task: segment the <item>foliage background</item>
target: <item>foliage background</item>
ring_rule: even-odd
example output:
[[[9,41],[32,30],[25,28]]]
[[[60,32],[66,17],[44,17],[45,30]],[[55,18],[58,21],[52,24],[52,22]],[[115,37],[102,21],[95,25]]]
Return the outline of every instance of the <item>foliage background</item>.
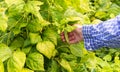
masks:
[[[98,50],[94,51],[88,51],[84,48],[84,44],[83,42],[76,44],[74,44],[70,45],[61,41],[60,36],[59,37],[60,32],[65,31],[69,32],[73,30],[75,28],[70,25],[75,23],[84,24],[97,24],[103,21],[113,18],[119,14],[120,12],[120,1],[118,0],[0,0],[0,72],[119,72],[120,70],[120,49],[118,48],[112,49],[114,48],[102,48]]]

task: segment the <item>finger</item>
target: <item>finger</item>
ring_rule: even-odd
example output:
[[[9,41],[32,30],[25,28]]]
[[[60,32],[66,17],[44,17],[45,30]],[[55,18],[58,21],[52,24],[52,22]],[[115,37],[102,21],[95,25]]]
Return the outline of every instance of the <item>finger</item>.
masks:
[[[64,36],[60,36],[63,42],[64,40],[65,42],[65,37]]]
[[[76,43],[76,42],[75,38],[74,40],[70,40],[69,43],[72,44]]]
[[[75,40],[75,36],[71,36],[69,39],[69,41]]]
[[[79,38],[78,37],[74,32],[73,35],[70,39],[70,43],[73,44],[74,43],[78,43],[79,42]]]
[[[71,32],[69,34],[68,32],[68,37],[71,37],[75,35],[73,34],[75,33]]]
[[[64,32],[63,32],[59,34],[62,36],[64,36]]]
[[[72,44],[80,42],[76,39],[69,41],[71,45]]]

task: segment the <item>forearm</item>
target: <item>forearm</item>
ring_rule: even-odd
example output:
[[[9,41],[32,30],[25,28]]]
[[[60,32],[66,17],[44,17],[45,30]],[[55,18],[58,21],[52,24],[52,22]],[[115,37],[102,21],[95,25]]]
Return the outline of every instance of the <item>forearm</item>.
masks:
[[[96,25],[87,25],[82,27],[82,32],[84,39],[85,46],[87,50],[94,50],[98,49],[102,47],[114,47],[112,48],[120,47],[120,16],[117,17],[113,19],[111,19],[109,20]]]

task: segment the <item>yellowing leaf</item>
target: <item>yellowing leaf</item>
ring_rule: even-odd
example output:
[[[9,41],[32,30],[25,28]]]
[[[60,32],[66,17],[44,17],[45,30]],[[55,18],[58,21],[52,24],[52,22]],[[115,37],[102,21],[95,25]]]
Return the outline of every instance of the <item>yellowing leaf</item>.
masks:
[[[69,63],[67,63],[69,62],[64,59],[61,59],[61,61],[59,63],[61,66],[69,72],[73,72],[72,68],[71,68]]]
[[[46,29],[43,33],[43,37],[45,40],[49,40],[48,39],[54,43],[56,46],[57,44],[57,34],[54,29],[50,28]]]
[[[107,13],[103,11],[97,11],[95,15],[97,17],[101,19],[106,17],[107,15]]]
[[[7,27],[8,27],[7,22],[6,20],[2,20],[0,17],[1,21],[0,19],[0,30],[4,32],[6,31]]]
[[[39,12],[40,8],[40,5],[44,4],[40,1],[28,1],[25,6],[25,10],[27,13],[31,13],[37,17],[39,17],[37,18],[41,21],[43,21],[43,19]]]
[[[7,68],[8,72],[20,72],[24,66],[26,58],[26,56],[24,52],[19,51],[15,51],[13,54],[13,56],[8,60],[7,64]]]
[[[33,70],[37,70],[44,71],[44,58],[40,53],[34,52],[35,53],[30,53],[27,58],[26,61],[26,63],[27,67],[28,67]]]
[[[9,47],[4,44],[0,44],[0,60],[2,60],[2,62],[3,62],[9,58],[12,54],[11,49],[10,51]]]
[[[0,72],[4,72],[4,66],[2,61],[0,59]]]
[[[16,5],[20,4],[24,2],[23,0],[5,0],[5,1],[9,7],[10,6],[14,4],[15,5]]]
[[[39,42],[36,47],[38,51],[44,55],[48,58],[50,59],[53,55],[53,53],[55,49],[55,47],[53,43],[49,41],[42,41],[44,42]]]
[[[111,61],[112,57],[112,56],[108,54],[109,55],[104,56],[103,60],[104,59],[106,61]]]
[[[37,33],[30,33],[29,36],[30,36],[30,40],[32,44],[35,44],[41,41],[42,41],[41,36]]]
[[[102,20],[96,19],[92,21],[92,24],[97,24],[103,21],[100,21]]]
[[[90,6],[89,7],[90,3],[89,0],[80,0],[80,9],[82,13],[88,12],[91,11]]]

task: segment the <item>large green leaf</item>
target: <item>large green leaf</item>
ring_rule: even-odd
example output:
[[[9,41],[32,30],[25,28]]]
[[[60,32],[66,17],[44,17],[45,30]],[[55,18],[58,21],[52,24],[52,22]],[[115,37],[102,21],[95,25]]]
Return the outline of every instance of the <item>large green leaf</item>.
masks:
[[[0,72],[4,72],[4,66],[2,61],[0,59]]]
[[[54,29],[50,28],[46,29],[43,33],[43,37],[45,40],[49,40],[48,39],[54,43],[56,46],[57,44],[57,33]]]
[[[50,59],[54,54],[52,53],[55,51],[55,47],[53,43],[49,41],[42,41],[44,42],[39,42],[36,47],[38,51],[44,55],[48,58]]]
[[[37,33],[29,33],[31,43],[34,44],[38,43],[38,42],[42,41],[41,36]]]
[[[28,30],[30,30],[30,32],[38,32],[42,30],[42,26],[41,25],[38,21],[39,20],[35,19],[31,21],[27,26]]]
[[[82,49],[80,45],[81,44],[71,44],[73,45],[69,45],[71,46],[69,47],[72,54],[76,56],[81,57],[83,53]]]
[[[22,68],[23,68],[25,63],[26,57],[25,53],[20,51],[16,51],[12,54],[14,55],[8,60],[7,64],[7,68],[8,72],[21,72]]]
[[[3,62],[9,58],[12,54],[11,49],[10,51],[9,47],[4,44],[0,44],[0,60],[4,61]]]
[[[18,48],[22,47],[24,43],[24,39],[22,37],[18,37],[14,39],[10,45],[10,49],[12,50],[16,50]]]
[[[27,58],[26,60],[26,64],[29,68],[33,70],[37,70],[44,71],[44,58],[40,53],[34,52],[35,53],[30,53]]]
[[[52,60],[51,67],[49,70],[49,72],[60,72],[60,69],[58,68],[60,68],[57,62],[58,61]]]

